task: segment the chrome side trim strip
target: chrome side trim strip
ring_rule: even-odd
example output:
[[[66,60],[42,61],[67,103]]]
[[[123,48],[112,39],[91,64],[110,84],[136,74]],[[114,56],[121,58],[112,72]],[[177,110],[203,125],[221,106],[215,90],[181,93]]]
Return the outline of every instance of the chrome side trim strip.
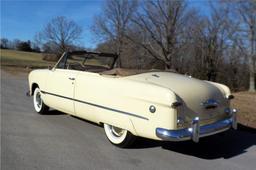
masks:
[[[123,114],[124,114],[135,117],[146,120],[150,120],[148,118],[132,113],[123,111],[108,107],[92,103],[76,99],[68,97],[67,97],[60,95],[44,91],[41,90],[42,93],[45,94],[52,95],[57,97],[64,98],[70,100],[71,100],[85,104],[100,108],[116,112]]]

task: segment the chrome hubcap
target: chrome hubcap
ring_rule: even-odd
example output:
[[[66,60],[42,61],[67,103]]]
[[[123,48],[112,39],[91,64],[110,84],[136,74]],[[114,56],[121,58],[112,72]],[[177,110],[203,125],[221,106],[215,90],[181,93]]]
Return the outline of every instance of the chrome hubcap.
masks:
[[[114,135],[118,137],[122,136],[125,130],[117,127],[111,126],[111,131]]]
[[[39,91],[36,95],[36,105],[39,107],[37,108],[41,108],[42,104],[42,101],[40,92]]]

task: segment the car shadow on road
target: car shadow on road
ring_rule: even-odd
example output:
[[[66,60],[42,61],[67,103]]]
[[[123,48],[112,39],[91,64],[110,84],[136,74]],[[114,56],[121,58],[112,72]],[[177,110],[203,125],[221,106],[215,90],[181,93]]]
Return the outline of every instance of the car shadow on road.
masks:
[[[50,115],[48,116],[55,115],[63,115],[67,114],[56,110],[49,110],[48,112],[41,114],[44,115]]]
[[[217,135],[211,136],[205,138],[201,138],[199,143],[195,143],[191,141],[179,142],[170,142],[154,141],[146,139],[139,138],[133,148],[139,149],[157,147],[161,147],[164,149],[175,152],[187,155],[193,156],[204,159],[216,159],[221,158],[228,159],[237,156],[246,152],[248,148],[256,145],[256,129],[250,128],[239,124],[237,131],[231,130]]]
[[[247,152],[247,149],[256,145],[256,129],[244,126],[245,125],[238,124],[238,130],[230,130],[226,132],[207,137],[201,138],[199,143],[195,143],[191,141],[178,142],[160,141],[153,140],[142,138],[138,138],[132,147],[128,149],[140,149],[160,147],[166,150],[196,157],[203,159],[208,159],[208,160],[221,158],[228,159],[242,154]],[[52,110],[47,113],[47,115],[61,115],[66,114],[55,110]],[[73,116],[72,117],[78,120],[97,126],[102,126],[95,123]]]

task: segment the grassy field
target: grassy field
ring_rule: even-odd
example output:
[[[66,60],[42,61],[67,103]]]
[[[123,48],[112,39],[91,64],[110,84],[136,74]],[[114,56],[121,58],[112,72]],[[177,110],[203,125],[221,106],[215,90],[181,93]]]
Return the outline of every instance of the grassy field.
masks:
[[[40,68],[49,66],[54,64],[54,62],[49,62],[42,60],[42,55],[43,54],[30,52],[26,52],[11,50],[2,49],[0,50],[1,66],[7,67],[12,66],[10,67],[28,68]]]

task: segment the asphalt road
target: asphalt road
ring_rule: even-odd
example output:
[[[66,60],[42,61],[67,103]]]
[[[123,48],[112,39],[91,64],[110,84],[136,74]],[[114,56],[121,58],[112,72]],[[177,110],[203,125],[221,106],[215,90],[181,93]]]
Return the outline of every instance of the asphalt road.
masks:
[[[185,170],[192,169],[198,170],[199,169],[227,169],[253,170],[256,166],[256,130],[240,126],[238,131],[230,131],[214,136],[201,139],[200,143],[184,142],[177,143],[171,142],[161,142],[143,139],[139,139],[134,147],[130,149],[120,149],[110,144],[107,140],[101,127],[83,120],[73,117],[57,111],[52,111],[46,115],[42,115],[38,114],[33,111],[32,98],[24,96],[28,88],[26,75],[14,75],[2,71],[1,80],[1,169],[8,170],[22,169],[26,170],[35,169],[65,169],[69,170],[82,169],[156,169],[160,170],[167,169],[181,169]]]

